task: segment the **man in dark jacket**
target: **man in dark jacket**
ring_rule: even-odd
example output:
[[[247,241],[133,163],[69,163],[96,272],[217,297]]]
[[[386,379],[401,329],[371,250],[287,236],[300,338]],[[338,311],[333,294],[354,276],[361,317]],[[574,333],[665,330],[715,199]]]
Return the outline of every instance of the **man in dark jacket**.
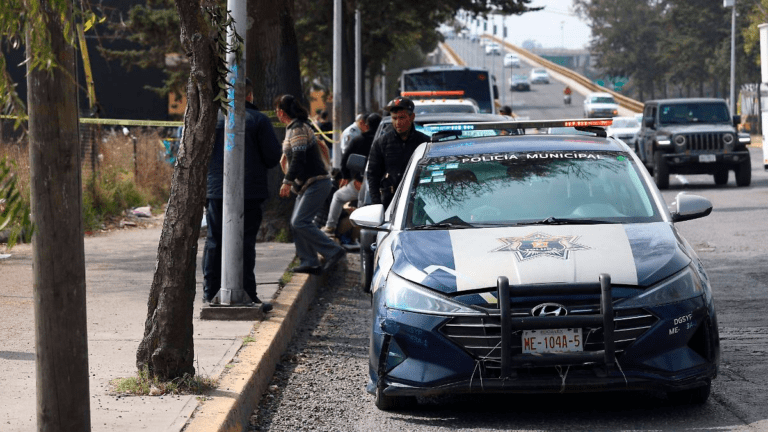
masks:
[[[256,238],[262,219],[261,205],[268,196],[267,170],[279,164],[282,151],[269,118],[260,112],[253,103],[253,86],[249,79],[246,79],[246,101],[244,159],[244,227],[243,250],[243,289],[255,303],[262,303],[256,294],[256,283],[254,271]],[[211,302],[219,291],[221,285],[223,189],[224,153],[224,137],[225,127],[224,116],[220,113],[216,129],[215,142],[208,169],[206,210],[207,234],[203,257],[204,287],[204,302]],[[262,306],[265,311],[272,308],[266,303]]]
[[[373,113],[366,116],[360,124],[362,134],[352,139],[343,154],[341,162],[341,179],[339,183],[339,188],[333,195],[326,223],[322,230],[324,233],[331,235],[335,233],[341,213],[344,204],[357,198],[363,178],[361,173],[352,173],[346,165],[351,154],[358,154],[367,157],[370,151],[376,131],[381,121],[381,115]]]
[[[413,122],[415,118],[413,102],[409,98],[397,97],[390,102],[386,108],[390,112],[392,120],[392,128],[373,142],[369,156],[367,170],[367,177],[371,198],[373,204],[383,204],[386,208],[390,203],[406,169],[408,161],[419,144],[429,141],[428,136],[415,130]]]

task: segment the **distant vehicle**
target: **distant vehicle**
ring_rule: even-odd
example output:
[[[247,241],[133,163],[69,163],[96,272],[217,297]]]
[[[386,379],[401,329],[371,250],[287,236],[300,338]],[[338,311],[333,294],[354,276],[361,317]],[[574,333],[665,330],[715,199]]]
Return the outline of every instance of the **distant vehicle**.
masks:
[[[488,55],[500,55],[501,53],[501,48],[500,44],[493,42],[489,43],[485,46],[485,54]]]
[[[542,68],[533,68],[530,73],[530,80],[531,84],[550,84],[550,78],[547,70]]]
[[[490,75],[487,69],[448,65],[437,65],[412,69],[403,71],[400,78],[400,92],[425,91],[463,91],[463,97],[475,101],[479,108],[479,112],[493,114],[497,113],[494,101],[498,96],[498,90],[494,82],[494,78]]]
[[[520,58],[517,54],[513,53],[507,53],[504,57],[504,67],[519,68],[520,66]]]
[[[458,98],[449,98],[453,95],[444,95],[440,93],[452,93],[450,92],[441,92],[437,91],[432,94],[432,98],[420,98],[412,93],[421,93],[419,92],[403,92],[401,96],[412,98],[415,107],[414,111],[416,114],[439,113],[478,113],[479,109],[478,104],[473,100],[461,97],[463,90]]]
[[[530,83],[526,75],[514,75],[509,79],[510,85],[510,91],[530,91],[531,87],[530,88]]]
[[[751,137],[739,134],[737,127],[741,119],[738,115],[732,116],[725,100],[716,98],[687,98],[685,99],[667,99],[646,101],[644,105],[644,116],[637,140],[638,155],[653,176],[659,189],[669,188],[669,174],[712,174],[716,185],[727,185],[730,170],[734,171],[737,186],[742,187],[750,186],[751,180],[751,160],[748,146]]]
[[[610,93],[600,92],[594,92],[588,94],[585,99],[583,109],[584,117],[589,118],[608,118],[618,116],[618,105],[613,97]]]
[[[607,135],[624,141],[628,146],[636,151],[636,136],[640,129],[640,122],[633,116],[629,117],[615,117],[611,126],[607,127],[606,130]]]

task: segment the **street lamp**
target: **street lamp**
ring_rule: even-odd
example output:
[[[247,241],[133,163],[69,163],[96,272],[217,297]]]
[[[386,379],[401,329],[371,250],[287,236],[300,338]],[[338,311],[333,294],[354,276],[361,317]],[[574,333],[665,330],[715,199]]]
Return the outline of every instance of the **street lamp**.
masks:
[[[723,3],[724,7],[732,7],[731,34],[731,60],[730,69],[730,106],[732,115],[736,115],[735,96],[735,38],[736,0],[724,0]]]

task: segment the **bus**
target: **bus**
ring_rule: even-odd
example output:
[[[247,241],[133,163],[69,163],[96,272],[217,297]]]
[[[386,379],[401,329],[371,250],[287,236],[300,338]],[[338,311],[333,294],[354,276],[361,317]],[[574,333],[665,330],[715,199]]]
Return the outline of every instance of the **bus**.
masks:
[[[471,99],[477,103],[480,113],[497,113],[495,101],[498,97],[498,89],[495,83],[495,78],[489,74],[488,69],[448,65],[439,65],[411,69],[403,71],[400,78],[400,92],[425,91],[463,91],[463,97]]]

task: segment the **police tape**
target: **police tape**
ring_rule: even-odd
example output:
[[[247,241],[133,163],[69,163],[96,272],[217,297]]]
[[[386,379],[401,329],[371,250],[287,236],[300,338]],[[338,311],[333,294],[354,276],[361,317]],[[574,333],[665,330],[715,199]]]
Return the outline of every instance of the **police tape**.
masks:
[[[117,126],[131,126],[154,127],[179,127],[184,125],[184,121],[169,121],[147,120],[115,119],[89,118],[80,118],[79,122],[83,124],[108,125]],[[332,144],[335,142],[327,136],[332,136],[333,131],[325,132],[321,131],[317,125],[313,121],[313,125],[316,130],[315,135],[321,136],[327,142]],[[0,119],[5,119],[16,120],[20,117],[11,115],[0,115]],[[273,122],[273,127],[280,128],[285,128],[286,124],[279,122]],[[22,120],[28,120],[28,117],[22,117]],[[274,112],[265,112],[268,114]]]

